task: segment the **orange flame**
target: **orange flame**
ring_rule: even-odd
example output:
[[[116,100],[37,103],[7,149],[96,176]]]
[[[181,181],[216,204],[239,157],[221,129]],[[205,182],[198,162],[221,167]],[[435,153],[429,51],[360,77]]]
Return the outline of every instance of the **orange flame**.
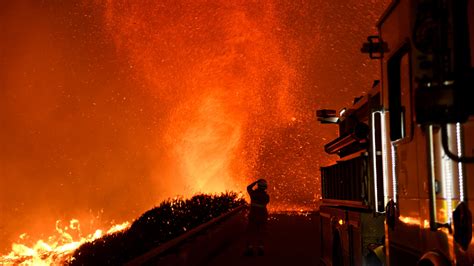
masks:
[[[93,241],[105,235],[125,230],[129,227],[130,223],[126,222],[114,225],[108,229],[105,233],[101,230],[97,230],[92,234],[85,236],[81,236],[80,222],[76,219],[69,220],[69,226],[61,227],[61,222],[59,219],[56,223],[56,230],[57,234],[49,237],[47,240],[38,240],[35,244],[31,245],[23,243],[12,243],[12,251],[8,254],[0,257],[0,264],[44,265],[53,265],[64,264],[78,247],[84,243]],[[28,237],[25,233],[19,236],[20,240],[24,240]]]
[[[197,192],[213,193],[225,190],[241,191],[251,179],[262,177],[280,183],[289,179],[289,174],[301,179],[313,176],[301,182],[308,183],[308,187],[289,185],[296,190],[305,190],[308,203],[314,198],[314,192],[308,192],[314,185],[316,168],[306,168],[297,164],[283,166],[293,168],[290,173],[279,176],[278,162],[268,164],[268,160],[286,160],[265,158],[261,155],[271,148],[278,139],[281,150],[273,152],[285,154],[290,150],[284,146],[296,144],[285,139],[300,139],[297,150],[310,160],[312,148],[307,148],[316,138],[308,133],[288,135],[287,129],[314,123],[310,113],[298,97],[302,77],[297,74],[302,57],[296,43],[283,31],[279,8],[289,8],[270,1],[255,3],[220,1],[213,3],[183,1],[172,5],[162,5],[155,2],[142,3],[117,0],[110,0],[103,4],[107,30],[116,45],[118,53],[126,58],[138,79],[143,80],[144,88],[159,101],[168,106],[163,116],[165,129],[159,139],[165,140],[164,147],[169,153],[170,163],[170,176],[166,176],[160,168],[156,170],[161,186],[168,188],[170,194],[192,195]],[[283,190],[280,198],[292,197]],[[315,36],[311,36],[311,43],[317,39],[317,31]],[[293,157],[289,161],[298,160]],[[279,200],[273,202],[285,203]]]
[[[31,228],[31,235],[42,232],[58,214],[76,218],[87,210],[108,209],[111,219],[126,220],[161,200],[178,194],[186,197],[198,192],[242,191],[251,179],[266,178],[269,182],[272,210],[313,210],[319,199],[319,167],[329,160],[322,150],[322,145],[334,136],[334,128],[319,128],[313,117],[314,110],[321,107],[338,107],[366,89],[377,74],[364,55],[354,55],[384,5],[378,1],[227,1],[168,1],[84,0],[83,6],[74,1],[9,2],[0,17],[1,23],[5,22],[6,40],[0,46],[10,52],[2,54],[2,72],[7,77],[0,101],[2,128],[0,132],[2,173],[0,184],[1,207],[0,237],[10,238],[2,245],[9,245],[12,236]],[[25,254],[56,249],[64,244],[78,242],[81,238],[73,234],[72,240],[58,232],[62,236],[38,242],[38,251],[30,244],[16,246]],[[38,222],[28,228],[23,223],[31,217]],[[36,200],[48,208],[36,208]],[[95,238],[91,232],[85,239]]]

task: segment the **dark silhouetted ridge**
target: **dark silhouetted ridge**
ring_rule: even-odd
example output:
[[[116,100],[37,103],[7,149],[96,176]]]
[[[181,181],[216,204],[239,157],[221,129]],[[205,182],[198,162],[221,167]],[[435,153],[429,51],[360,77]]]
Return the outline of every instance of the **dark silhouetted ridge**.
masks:
[[[196,227],[209,221],[239,206],[245,204],[245,200],[238,197],[236,193],[229,192],[221,195],[208,195],[202,194],[194,196],[189,199],[170,199],[163,202],[157,207],[151,209],[143,214],[136,220],[132,224],[127,230],[107,235],[92,242],[85,243],[75,251],[69,265],[119,265],[125,263],[149,250],[177,237]]]

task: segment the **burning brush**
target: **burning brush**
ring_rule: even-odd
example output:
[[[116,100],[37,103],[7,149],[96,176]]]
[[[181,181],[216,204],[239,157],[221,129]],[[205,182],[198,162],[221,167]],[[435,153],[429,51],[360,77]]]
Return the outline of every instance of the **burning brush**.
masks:
[[[90,242],[84,244],[75,251],[69,263],[72,265],[119,265],[124,263],[190,230],[241,205],[245,204],[245,200],[234,193],[228,193],[219,195],[209,195],[201,194],[185,200],[180,198],[171,199],[163,202],[158,206],[146,212],[133,222],[128,230],[122,231],[107,235],[94,241]]]

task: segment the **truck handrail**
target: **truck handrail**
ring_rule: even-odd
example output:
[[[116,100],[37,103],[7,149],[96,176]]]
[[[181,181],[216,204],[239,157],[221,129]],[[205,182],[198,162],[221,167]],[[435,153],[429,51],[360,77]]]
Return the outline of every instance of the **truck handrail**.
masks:
[[[347,148],[354,144],[359,144],[367,142],[368,138],[368,134],[369,130],[367,125],[359,122],[351,131],[353,131],[349,133],[341,136],[328,143],[324,147],[326,153],[330,154],[334,154],[339,152],[346,148]],[[360,147],[360,151],[366,148]]]

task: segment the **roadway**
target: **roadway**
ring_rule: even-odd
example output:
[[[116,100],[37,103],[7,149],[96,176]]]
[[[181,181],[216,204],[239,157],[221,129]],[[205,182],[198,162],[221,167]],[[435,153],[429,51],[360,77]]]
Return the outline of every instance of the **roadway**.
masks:
[[[246,234],[241,234],[225,245],[214,255],[207,260],[203,265],[215,266],[248,265],[257,265],[261,266],[266,265],[319,265],[319,240],[318,227],[319,215],[312,213],[306,215],[285,213],[287,214],[274,214],[270,216],[268,224],[268,232],[265,243],[265,254],[262,256],[244,256],[246,245]]]

